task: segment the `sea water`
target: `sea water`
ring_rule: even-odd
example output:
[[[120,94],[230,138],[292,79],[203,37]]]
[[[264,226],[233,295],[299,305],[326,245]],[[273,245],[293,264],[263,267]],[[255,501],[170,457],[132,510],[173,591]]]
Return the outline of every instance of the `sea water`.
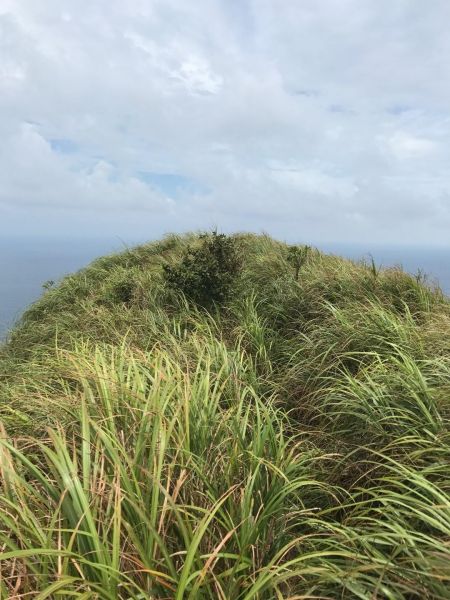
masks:
[[[24,239],[17,238],[4,238],[0,240],[0,338],[4,338],[7,332],[28,306],[40,297],[43,291],[43,283],[50,281],[56,282],[66,275],[74,272],[89,264],[94,258],[113,252],[123,250],[128,245],[116,239],[32,239],[28,238]]]

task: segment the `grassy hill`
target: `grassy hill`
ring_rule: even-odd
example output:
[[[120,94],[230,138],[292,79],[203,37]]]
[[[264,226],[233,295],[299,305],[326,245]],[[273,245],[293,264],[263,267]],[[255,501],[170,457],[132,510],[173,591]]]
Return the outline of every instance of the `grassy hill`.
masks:
[[[355,263],[305,247],[290,247],[265,236],[242,234],[231,236],[207,235],[173,236],[95,261],[87,268],[50,287],[24,315],[0,351],[0,416],[3,426],[0,442],[0,598],[36,598],[226,600],[325,598],[407,600],[450,598],[450,304],[440,291],[397,268],[378,270],[373,264]]]

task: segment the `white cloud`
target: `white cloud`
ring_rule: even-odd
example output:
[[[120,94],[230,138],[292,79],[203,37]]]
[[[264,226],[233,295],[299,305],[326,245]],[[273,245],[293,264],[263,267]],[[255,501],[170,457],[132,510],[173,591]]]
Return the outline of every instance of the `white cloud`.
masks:
[[[399,131],[386,139],[382,139],[381,142],[391,151],[395,158],[402,160],[407,160],[413,158],[423,158],[431,154],[437,150],[437,143],[430,139],[422,138],[411,135],[405,132]]]
[[[217,94],[220,90],[223,84],[222,77],[212,72],[207,63],[204,59],[191,56],[183,62],[178,70],[172,72],[172,77],[179,80],[185,85],[187,90],[193,94],[200,93],[204,93]]]
[[[0,204],[10,204],[13,197],[14,204],[29,210],[38,207],[51,207],[58,210],[99,210],[116,211],[136,210],[156,212],[160,214],[169,214],[173,211],[174,201],[146,184],[137,178],[117,171],[113,165],[102,159],[95,160],[89,167],[80,165],[74,170],[70,158],[54,151],[50,143],[41,136],[33,124],[23,123],[18,132],[5,139],[0,151],[0,161],[3,175],[0,187]]]
[[[338,199],[352,197],[357,193],[358,188],[350,179],[328,174],[325,170],[318,168],[277,168],[272,171],[271,176],[274,181],[280,184],[291,188],[299,192],[317,194]]]
[[[108,230],[120,234],[150,227],[156,236],[162,229],[200,227],[213,224],[235,229],[268,229],[287,237],[305,236],[314,241],[335,239],[446,242],[450,215],[450,179],[447,174],[450,157],[450,64],[442,58],[450,53],[449,21],[450,5],[447,0],[434,0],[432,10],[420,0],[287,0],[280,4],[267,0],[200,0],[190,3],[180,0],[79,0],[75,11],[70,0],[3,0],[0,6],[0,136],[0,230],[13,228],[25,211],[34,215],[29,224],[44,227],[50,210],[62,229],[72,226],[75,210],[80,224],[96,211],[101,219],[108,213]],[[143,172],[173,174],[195,183],[175,197],[138,176]]]

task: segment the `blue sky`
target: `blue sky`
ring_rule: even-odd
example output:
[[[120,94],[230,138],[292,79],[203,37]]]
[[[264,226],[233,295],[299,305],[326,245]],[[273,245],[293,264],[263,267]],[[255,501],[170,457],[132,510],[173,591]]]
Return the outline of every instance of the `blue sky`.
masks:
[[[450,35],[450,2],[446,0],[229,0],[78,0],[1,0],[0,13],[0,235],[74,235],[150,239],[166,232],[215,227],[225,230],[263,230],[288,240],[447,245],[450,222]]]

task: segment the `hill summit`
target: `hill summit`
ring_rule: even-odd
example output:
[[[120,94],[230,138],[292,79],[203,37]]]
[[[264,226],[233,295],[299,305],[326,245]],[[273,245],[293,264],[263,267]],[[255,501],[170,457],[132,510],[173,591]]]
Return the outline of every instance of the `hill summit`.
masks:
[[[263,235],[209,233],[172,236],[94,261],[90,266],[47,288],[40,299],[27,310],[0,351],[0,416],[3,426],[0,442],[0,597],[131,599],[272,600],[276,598],[331,598],[404,600],[450,598],[450,303],[439,289],[397,267],[379,270],[373,262],[352,262],[303,245],[287,245]]]

